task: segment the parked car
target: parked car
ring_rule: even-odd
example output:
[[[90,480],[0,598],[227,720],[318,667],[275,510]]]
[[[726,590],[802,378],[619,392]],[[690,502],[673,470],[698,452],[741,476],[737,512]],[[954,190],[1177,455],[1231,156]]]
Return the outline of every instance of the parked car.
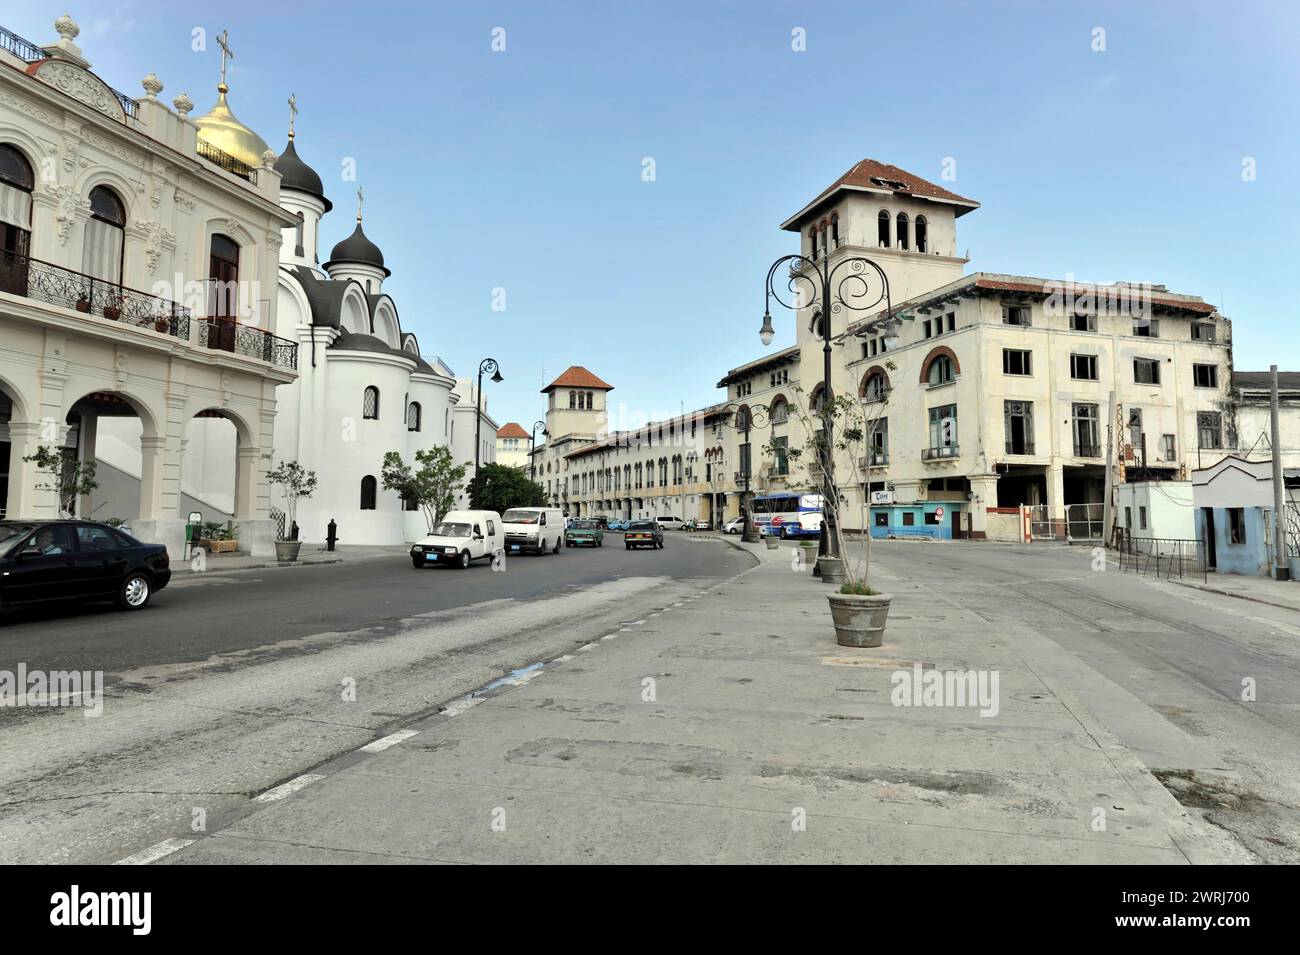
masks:
[[[686,523],[682,518],[672,515],[665,515],[654,518],[662,529],[667,530],[679,530],[684,528]]]
[[[548,549],[553,553],[558,553],[564,538],[564,520],[561,512],[558,508],[527,507],[509,509],[502,516],[506,549],[508,553],[518,553],[526,550],[536,554],[545,554]]]
[[[609,520],[607,529],[610,531],[623,531],[626,529],[628,522],[626,519],[618,518],[614,518]]]
[[[598,524],[602,530],[608,529],[609,519],[606,515],[598,515],[591,518],[590,519]]]
[[[166,545],[142,543],[124,531],[96,522],[70,520],[56,521],[7,520],[0,523],[0,607],[54,600],[115,600],[123,610],[138,610],[147,606],[153,593],[164,588],[172,577]]]
[[[626,549],[630,550],[636,547],[647,547],[662,549],[664,546],[663,527],[656,520],[639,520],[631,522],[624,536]]]
[[[603,546],[603,538],[604,530],[596,519],[580,519],[572,522],[570,526],[564,532],[565,546],[578,546],[587,545],[595,547]]]
[[[462,569],[469,567],[473,560],[490,559],[498,552],[503,550],[504,536],[502,517],[495,511],[466,510],[448,512],[430,534],[415,543],[410,552],[413,566],[417,569],[428,566],[454,566]]]
[[[707,531],[712,530],[712,525],[709,519],[696,518],[688,521],[686,529],[692,531]]]
[[[743,533],[745,521],[743,517],[737,517],[726,522],[723,526],[724,533],[731,534],[739,534]]]

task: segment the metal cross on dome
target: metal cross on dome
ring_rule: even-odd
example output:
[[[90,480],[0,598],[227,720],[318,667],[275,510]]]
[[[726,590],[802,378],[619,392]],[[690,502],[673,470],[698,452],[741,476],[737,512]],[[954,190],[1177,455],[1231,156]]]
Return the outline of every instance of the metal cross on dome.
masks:
[[[227,59],[233,59],[234,55],[228,43],[228,30],[223,30],[221,34],[217,37],[217,42],[221,50],[221,83],[226,84]]]
[[[362,221],[362,217],[364,198],[363,188],[359,186],[357,192],[358,203],[357,210],[357,222],[360,223]]]
[[[293,140],[294,134],[294,126],[296,117],[298,110],[296,103],[296,95],[292,93],[288,100],[288,105],[291,113],[291,117],[289,131],[289,138]]]

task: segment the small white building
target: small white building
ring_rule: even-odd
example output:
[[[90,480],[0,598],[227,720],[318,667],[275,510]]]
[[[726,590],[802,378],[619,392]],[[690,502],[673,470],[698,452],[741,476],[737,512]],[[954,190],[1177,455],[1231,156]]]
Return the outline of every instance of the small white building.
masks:
[[[1117,485],[1115,525],[1131,538],[1156,538],[1188,541],[1196,538],[1195,508],[1192,481],[1143,481]]]

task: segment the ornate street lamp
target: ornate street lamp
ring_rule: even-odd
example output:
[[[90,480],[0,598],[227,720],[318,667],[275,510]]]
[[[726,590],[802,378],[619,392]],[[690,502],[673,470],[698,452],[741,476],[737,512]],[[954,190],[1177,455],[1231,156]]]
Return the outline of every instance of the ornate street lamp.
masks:
[[[480,484],[481,422],[482,412],[481,388],[483,375],[487,372],[492,372],[491,382],[500,383],[504,380],[499,371],[499,366],[495,359],[485,358],[479,365],[476,390],[476,414],[474,476],[474,485],[471,500],[476,508],[478,504],[478,491]]]
[[[894,317],[887,275],[877,263],[863,256],[842,256],[832,265],[830,255],[824,254],[819,262],[801,254],[781,256],[770,266],[765,283],[765,309],[759,336],[765,346],[770,345],[775,335],[770,312],[771,299],[792,310],[820,303],[821,336],[823,340],[823,375],[821,407],[810,409],[822,418],[823,430],[819,449],[823,493],[823,529],[820,537],[816,570],[825,582],[834,583],[844,580],[842,555],[839,550],[836,520],[839,490],[834,476],[833,398],[831,353],[832,316],[843,310],[871,311],[884,302],[886,319]],[[794,301],[786,301],[776,287],[776,272],[783,266],[788,267],[788,279],[783,283]]]
[[[761,535],[754,523],[752,513],[752,502],[750,498],[753,461],[753,454],[749,439],[751,427],[761,428],[769,419],[769,407],[763,403],[743,404],[729,403],[721,409],[724,414],[723,422],[742,433],[743,445],[746,451],[740,458],[741,475],[743,479],[742,500],[742,508],[744,515],[744,525],[742,533],[742,541],[755,544],[761,540]]]
[[[542,429],[543,438],[549,438],[549,432],[546,428],[544,422],[539,420],[532,427],[530,438],[529,456],[530,460],[530,480],[535,480],[536,466],[535,468],[534,453],[535,439],[538,428]]]

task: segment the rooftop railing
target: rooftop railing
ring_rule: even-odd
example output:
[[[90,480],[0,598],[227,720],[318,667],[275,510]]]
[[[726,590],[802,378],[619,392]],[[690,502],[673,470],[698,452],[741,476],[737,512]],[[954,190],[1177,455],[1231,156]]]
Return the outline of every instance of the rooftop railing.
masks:
[[[0,26],[0,48],[28,63],[33,63],[49,58],[48,54],[36,44]],[[137,101],[110,87],[109,88],[128,117],[137,119],[138,111]]]
[[[255,185],[257,181],[257,174],[255,169],[231,155],[199,138],[197,142],[197,153],[207,161],[230,173]]]

